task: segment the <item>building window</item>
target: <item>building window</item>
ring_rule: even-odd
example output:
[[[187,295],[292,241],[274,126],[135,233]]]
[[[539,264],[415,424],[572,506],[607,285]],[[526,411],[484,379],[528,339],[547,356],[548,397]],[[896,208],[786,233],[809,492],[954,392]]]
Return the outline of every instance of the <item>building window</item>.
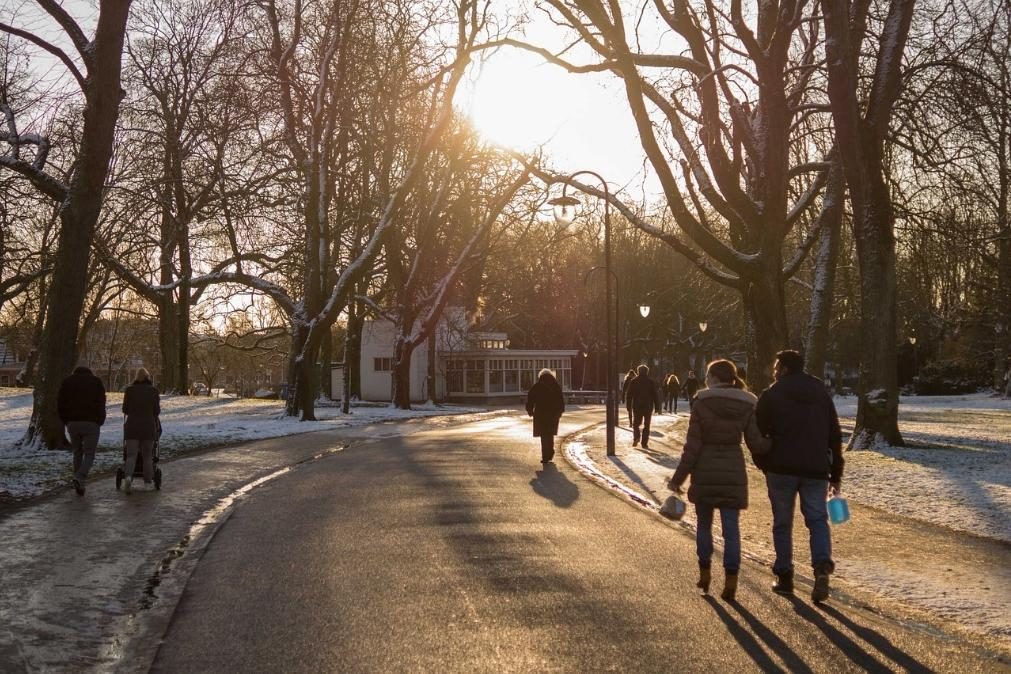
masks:
[[[468,360],[466,364],[466,375],[465,377],[467,393],[480,393],[482,394],[486,392],[485,381],[485,361],[481,360]]]
[[[374,360],[374,372],[392,372],[393,366],[393,359],[390,357],[376,357]]]
[[[464,366],[463,361],[455,360],[448,360],[447,365],[446,385],[448,393],[464,393],[463,380]]]

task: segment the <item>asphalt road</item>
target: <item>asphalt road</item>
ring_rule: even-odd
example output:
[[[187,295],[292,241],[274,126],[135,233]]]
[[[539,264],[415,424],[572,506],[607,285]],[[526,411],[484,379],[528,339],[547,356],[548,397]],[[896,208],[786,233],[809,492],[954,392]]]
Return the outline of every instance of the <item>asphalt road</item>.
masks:
[[[952,638],[905,626],[833,600],[819,609],[803,593],[792,599],[771,594],[768,571],[746,563],[736,604],[701,596],[694,586],[697,571],[692,538],[609,495],[556,457],[556,469],[543,469],[529,423],[518,415],[358,444],[252,491],[210,543],[187,586],[152,667],[156,672],[393,672],[612,671],[677,672],[1008,671],[1006,666]],[[562,434],[591,421],[584,412],[563,418]],[[723,574],[715,573],[714,586],[718,593]]]

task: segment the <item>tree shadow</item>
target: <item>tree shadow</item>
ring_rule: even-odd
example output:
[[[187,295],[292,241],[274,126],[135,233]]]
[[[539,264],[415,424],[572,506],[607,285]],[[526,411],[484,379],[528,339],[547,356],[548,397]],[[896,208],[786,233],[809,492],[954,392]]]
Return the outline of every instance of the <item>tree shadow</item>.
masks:
[[[704,595],[703,598],[724,623],[730,633],[742,648],[762,671],[778,671],[782,669],[766,651],[762,644],[712,596]],[[808,673],[812,671],[789,647],[752,616],[735,604],[731,604],[739,613],[746,614],[746,619],[754,632],[776,653],[783,659],[790,671]]]
[[[819,608],[823,612],[832,617],[881,653],[909,672],[928,672],[932,670],[921,662],[892,643],[890,639],[873,629],[856,623],[838,609],[823,603]]]
[[[555,506],[565,508],[569,507],[578,499],[579,493],[578,486],[572,482],[551,463],[543,465],[542,469],[535,472],[535,477],[530,480],[530,484],[535,493],[551,501]]]

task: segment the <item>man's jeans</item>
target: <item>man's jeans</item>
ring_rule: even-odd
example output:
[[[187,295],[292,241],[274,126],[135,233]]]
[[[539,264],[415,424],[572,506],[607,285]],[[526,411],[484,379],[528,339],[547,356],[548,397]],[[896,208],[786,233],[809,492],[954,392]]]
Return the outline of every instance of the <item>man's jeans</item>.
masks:
[[[73,449],[73,461],[74,477],[83,484],[93,464],[100,433],[100,427],[97,423],[85,421],[71,421],[65,425],[70,438],[71,445]]]
[[[724,541],[723,566],[726,572],[735,574],[739,571],[741,559],[741,550],[739,526],[739,510],[730,508],[719,508]],[[712,528],[714,517],[714,508],[710,506],[696,505],[697,525],[697,554],[700,567],[709,569],[713,552],[713,543]]]
[[[633,428],[633,440],[634,444],[642,440],[642,446],[647,448],[649,440],[652,410],[646,412],[634,411]],[[640,425],[642,425],[642,429],[640,433]]]
[[[769,472],[766,476],[767,487],[773,513],[773,539],[776,555],[773,572],[777,574],[793,573],[792,545],[793,519],[795,507],[796,495],[800,493],[800,505],[809,533],[812,565],[816,573],[820,571],[831,573],[834,569],[831,553],[831,543],[826,504],[829,484],[827,480],[786,475]]]

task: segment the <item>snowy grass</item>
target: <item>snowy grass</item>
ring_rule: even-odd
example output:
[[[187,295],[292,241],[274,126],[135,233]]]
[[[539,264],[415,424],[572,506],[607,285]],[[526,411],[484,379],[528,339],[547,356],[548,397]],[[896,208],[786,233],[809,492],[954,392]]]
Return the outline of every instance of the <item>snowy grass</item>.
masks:
[[[908,447],[881,447],[871,451],[850,451],[845,454],[844,491],[849,498],[879,509],[973,534],[1011,542],[1011,401],[982,394],[960,396],[904,397],[900,403],[900,430]],[[852,431],[856,410],[856,397],[835,398],[844,431]]]
[[[205,397],[163,396],[161,401],[163,433],[160,444],[161,457],[168,458],[193,450],[247,441],[292,435],[312,431],[364,425],[394,420],[478,412],[484,409],[454,406],[415,405],[411,411],[398,410],[387,404],[356,404],[349,415],[343,415],[337,406],[317,407],[315,422],[302,422],[283,415],[283,405],[280,401]],[[18,441],[23,437],[32,411],[32,393],[23,389],[0,388],[0,499],[17,500],[33,497],[67,484],[70,476],[71,454],[67,451],[21,448]],[[122,393],[109,393],[107,419],[103,426],[92,474],[114,470],[122,461]]]

